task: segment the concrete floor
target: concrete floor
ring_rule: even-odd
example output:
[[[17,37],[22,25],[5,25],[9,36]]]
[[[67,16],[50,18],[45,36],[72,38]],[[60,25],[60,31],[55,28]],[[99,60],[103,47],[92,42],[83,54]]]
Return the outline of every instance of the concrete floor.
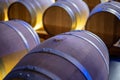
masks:
[[[110,60],[110,69],[109,80],[120,80],[120,59],[114,59]]]

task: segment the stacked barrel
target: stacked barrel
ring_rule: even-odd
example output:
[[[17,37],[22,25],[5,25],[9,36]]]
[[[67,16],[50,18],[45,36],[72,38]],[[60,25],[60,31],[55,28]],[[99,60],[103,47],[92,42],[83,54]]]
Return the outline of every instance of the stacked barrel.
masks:
[[[120,68],[120,64],[119,66],[120,62],[120,26],[119,28],[120,24],[120,4],[119,2],[115,2],[118,1],[119,0],[116,0],[116,1],[111,1],[97,5],[91,12],[86,24],[85,29],[90,31],[96,34],[97,35],[104,41],[108,48],[110,55],[111,60],[110,61],[110,69],[109,80],[119,80],[120,78],[120,77],[118,77],[120,74],[119,70]]]
[[[20,0],[16,2],[9,6],[8,15],[10,20],[13,19],[21,19],[27,22],[33,26],[35,30],[38,29],[40,29],[42,26],[42,17],[43,13],[47,7],[51,5],[54,1],[55,0],[44,0],[46,1],[40,0]]]
[[[55,1],[50,0],[46,1],[45,2],[41,0],[36,1],[30,0],[32,1],[22,0],[0,0],[0,34],[1,35],[0,42],[0,80],[4,80],[3,79],[11,70],[19,61],[23,56],[24,56],[31,50],[35,47],[40,44],[40,40],[39,37],[35,31],[32,26],[34,26],[36,24],[37,24],[38,20],[40,20],[39,23],[41,22],[41,16],[44,10],[54,2]],[[14,12],[21,12],[20,14],[16,13],[14,15]],[[14,18],[11,16],[13,15],[17,16]],[[24,17],[25,19],[25,20],[23,19]],[[37,13],[38,10],[38,15]],[[27,17],[28,19],[25,18]],[[31,24],[30,22],[31,19]],[[32,24],[35,24],[33,25],[31,25]],[[23,11],[23,15],[22,13]],[[17,10],[19,11],[16,11]],[[26,20],[28,21],[25,21]]]
[[[77,29],[78,30],[84,29],[85,24],[89,15],[89,10],[87,5],[84,1],[78,0],[59,0],[51,6],[44,12],[43,17],[43,25],[48,34],[52,35],[56,35],[61,33],[66,32],[68,31]]]
[[[36,80],[108,80],[109,70],[109,56],[108,51],[105,45],[99,37],[98,37],[94,34],[90,32],[86,31],[82,30],[84,31],[73,31],[64,33],[53,37],[45,41],[28,53],[13,69],[4,80],[31,80],[29,79]]]
[[[110,60],[110,68],[112,70],[111,65],[114,65],[110,59],[116,57],[120,57],[119,52],[120,54],[120,21],[119,23],[120,17],[120,5],[119,0],[114,1],[110,0],[1,0],[0,5],[0,32],[1,36],[0,41],[0,80],[99,80],[118,79],[120,78],[115,78],[109,72],[114,72],[109,70],[109,62]],[[111,58],[109,59],[109,54]],[[39,42],[42,40],[42,43]]]
[[[100,4],[97,6],[92,10],[90,15],[86,24],[86,30],[88,30],[98,35],[106,44],[110,51],[111,55],[116,56],[118,56],[120,52],[120,27],[119,28],[120,24],[120,13],[119,9],[120,11],[119,5],[120,7],[120,3],[113,1],[109,2],[108,2],[101,4]]]
[[[8,72],[9,74],[9,72],[18,62],[24,55],[35,47],[40,44],[40,41],[38,35],[36,33],[29,24],[23,21],[19,20],[12,20],[10,21],[1,21],[0,24],[0,36],[1,34],[0,43],[0,66],[1,64],[0,69],[0,76],[1,80],[2,80],[2,77],[3,79]]]
[[[18,0],[0,0],[0,20],[5,21],[3,20],[7,21],[8,19],[8,14],[7,16],[8,8],[9,6],[16,1]]]

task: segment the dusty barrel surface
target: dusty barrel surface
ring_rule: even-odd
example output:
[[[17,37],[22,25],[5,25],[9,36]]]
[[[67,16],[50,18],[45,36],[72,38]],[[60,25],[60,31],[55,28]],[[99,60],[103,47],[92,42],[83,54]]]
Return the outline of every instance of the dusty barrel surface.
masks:
[[[0,24],[0,36],[1,34],[0,41],[0,66],[1,64],[0,69],[0,75],[1,73],[0,77],[3,78],[16,64],[26,53],[41,43],[40,42],[38,35],[36,33],[29,24],[23,21],[19,20],[12,20],[10,21],[1,21]]]
[[[4,80],[11,80],[15,79],[26,80],[32,79],[33,80],[39,80],[43,79],[48,80],[108,80],[109,68],[109,55],[106,47],[102,40],[92,33],[87,31],[73,31],[71,32],[67,32],[63,34],[58,35],[49,39],[45,41],[35,48],[23,58],[6,77]]]
[[[7,21],[8,19],[8,14],[7,16],[8,7],[14,2],[18,0],[0,0],[0,7],[2,10],[1,14],[2,12],[2,16],[0,13],[0,20]],[[1,17],[2,17],[2,18],[1,19]]]
[[[45,9],[51,5],[53,2],[54,4],[54,0],[20,0],[16,2],[15,2],[12,4],[10,6],[8,10],[8,17],[10,20],[13,19],[20,19],[25,21],[32,25],[34,28],[35,29],[40,29],[38,28],[42,27],[42,15]]]
[[[88,17],[89,13],[89,10],[87,5],[84,1],[80,0],[59,0],[57,1],[52,5],[48,8],[46,9],[43,15],[43,26],[47,33],[51,35],[56,35],[61,33],[70,31],[71,30],[77,30],[75,29],[79,30],[84,29],[84,26]]]
[[[86,2],[90,10],[90,12],[93,8],[99,4],[110,1],[111,0],[82,0]]]
[[[114,53],[118,53],[119,55],[120,51],[120,43],[119,45],[120,41],[120,26],[119,28],[120,24],[120,4],[119,2],[111,1],[112,2],[107,2],[99,5],[94,8],[91,13],[86,24],[86,30],[88,30],[94,33],[100,37],[105,43],[110,50],[111,54]]]

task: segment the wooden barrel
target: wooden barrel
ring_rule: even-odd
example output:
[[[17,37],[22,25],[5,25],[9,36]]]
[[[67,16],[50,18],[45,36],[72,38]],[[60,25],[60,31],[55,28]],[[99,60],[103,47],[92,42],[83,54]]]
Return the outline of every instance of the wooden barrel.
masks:
[[[120,2],[120,0],[112,0],[115,1]]]
[[[0,20],[7,21],[8,20],[8,16],[7,13],[9,5],[10,5],[14,2],[18,0],[0,0],[0,6],[2,10],[2,14],[4,14],[4,17],[3,15],[1,20],[0,18]],[[1,16],[1,15],[0,14],[0,16]]]
[[[90,10],[90,11],[96,6],[101,3],[107,2],[111,0],[82,0],[86,2]]]
[[[10,20],[13,19],[20,19],[25,21],[32,25],[34,28],[35,29],[39,29],[42,25],[42,15],[45,9],[51,5],[54,1],[55,0],[20,0],[16,2],[15,2],[12,4],[10,6],[8,10],[8,16]]]
[[[110,60],[110,69],[109,80],[120,80],[120,59],[119,58],[117,59],[118,58]]]
[[[99,38],[94,34],[90,32],[86,31],[82,30],[84,31],[77,31],[67,32],[63,34],[59,35],[56,36],[48,39],[35,48],[24,57],[4,79],[5,80],[12,80],[14,79],[19,80],[17,79],[24,80],[30,80],[28,79],[37,80],[79,80],[108,80],[109,68],[109,56],[108,51],[105,45],[100,38]]]
[[[84,1],[78,0],[59,0],[56,2],[48,8],[45,11],[43,15],[43,25],[48,34],[52,35],[56,35],[64,32],[68,32],[68,31],[77,29],[78,30],[84,29],[84,26],[88,17],[89,13],[89,10],[86,3]]]
[[[88,30],[96,34],[97,35],[105,42],[111,53],[112,55],[112,53],[115,54],[113,53],[119,54],[120,52],[120,27],[119,28],[120,24],[120,4],[119,2],[111,1],[112,2],[108,2],[101,4],[100,4],[94,8],[90,14],[90,15],[86,24],[86,30]]]
[[[0,69],[0,74],[3,74],[1,75],[0,76],[2,79],[16,64],[25,54],[39,44],[40,44],[39,38],[35,31],[32,28],[29,24],[23,21],[19,20],[12,20],[10,21],[5,21],[7,22],[3,21],[5,22],[1,21],[0,24],[0,36],[1,34],[0,39],[0,66],[1,64]]]
[[[0,21],[4,20],[5,17],[4,12],[1,6],[0,9]]]

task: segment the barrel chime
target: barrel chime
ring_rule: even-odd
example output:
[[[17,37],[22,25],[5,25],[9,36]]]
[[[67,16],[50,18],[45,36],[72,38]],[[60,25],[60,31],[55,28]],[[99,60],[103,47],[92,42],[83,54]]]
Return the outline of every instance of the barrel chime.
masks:
[[[51,35],[55,35],[65,32],[72,30],[78,29],[79,30],[84,29],[84,26],[89,15],[89,10],[87,5],[84,1],[80,0],[59,0],[56,2],[48,8],[45,11],[43,15],[43,24],[44,28],[50,36]]]
[[[53,2],[55,1],[49,0],[43,1],[39,0],[37,1],[29,0],[0,0],[0,20],[1,18],[0,27],[0,32],[1,36],[0,41],[0,80],[4,80],[3,79],[16,64],[17,63],[18,63],[20,59],[36,46],[41,43],[38,36],[29,23],[30,21],[27,24],[26,22],[23,18],[30,20],[31,20],[31,24],[33,19],[35,23],[38,21],[38,18],[41,19],[41,12],[42,14],[44,10]],[[19,18],[11,18],[12,16],[10,15],[14,15],[16,16]],[[18,12],[16,11],[21,12],[20,14],[16,13],[14,14],[14,12]],[[39,16],[38,15],[36,11],[38,10]],[[36,12],[36,14],[34,15],[32,14]],[[8,16],[6,15],[7,13],[8,11]],[[9,21],[5,21],[8,20],[9,17]],[[30,11],[32,10],[33,12]],[[23,14],[21,13],[24,12]],[[40,20],[39,22],[41,22]],[[19,15],[16,15],[17,14]],[[29,19],[30,18],[32,19]],[[17,20],[18,19],[20,20]]]
[[[36,30],[41,28],[42,26],[42,17],[43,13],[47,7],[48,8],[53,2],[54,4],[54,0],[43,0],[45,1],[41,0],[19,0],[15,2],[9,6],[8,13],[8,17],[10,20],[13,19],[19,19],[23,20],[27,22],[32,26],[34,26],[32,27]]]
[[[1,74],[3,80],[109,80],[109,51],[111,56],[119,56],[120,50],[120,21],[119,23],[120,15],[120,11],[119,9],[120,3],[115,1],[105,0],[98,0],[94,1],[90,0],[54,0],[56,1],[50,0],[18,0],[10,5],[8,9],[8,18],[10,21],[0,21],[1,28],[0,29],[0,34],[5,36],[1,36],[0,41],[0,50],[2,50],[2,54],[0,54],[0,68]],[[46,40],[40,44],[39,38],[35,31],[45,30],[50,38]],[[3,17],[0,16],[0,20],[5,16],[2,12],[3,10],[0,6],[0,13]],[[91,12],[89,13],[89,8]]]
[[[24,55],[35,47],[40,44],[40,41],[38,35],[36,33],[29,24],[23,21],[19,20],[11,20],[9,21],[1,21],[0,24],[0,36],[1,34],[0,41],[0,78],[1,78],[0,80],[2,80],[2,77],[3,79],[8,72],[9,74],[9,72],[19,61]]]
[[[8,8],[9,6],[16,1],[18,0],[0,0],[0,22],[2,20],[3,21],[7,21],[8,19],[8,14],[7,16]]]
[[[119,28],[120,24],[120,7],[119,9],[120,4],[119,2],[111,1],[109,2],[105,2],[107,3],[100,4],[94,8],[91,12],[87,22],[86,25],[86,30],[88,30],[94,33],[100,37],[105,43],[109,49],[111,55],[114,56],[120,56],[119,52],[120,54],[120,26]]]
[[[23,58],[22,59],[13,69],[5,78],[4,80],[108,80],[109,70],[109,56],[108,51],[105,45],[99,37],[98,37],[94,34],[88,31],[70,31],[72,32],[67,32],[53,37],[48,39],[32,50]]]
[[[86,2],[90,10],[90,11],[94,8],[99,4],[110,1],[111,0],[82,0]]]

